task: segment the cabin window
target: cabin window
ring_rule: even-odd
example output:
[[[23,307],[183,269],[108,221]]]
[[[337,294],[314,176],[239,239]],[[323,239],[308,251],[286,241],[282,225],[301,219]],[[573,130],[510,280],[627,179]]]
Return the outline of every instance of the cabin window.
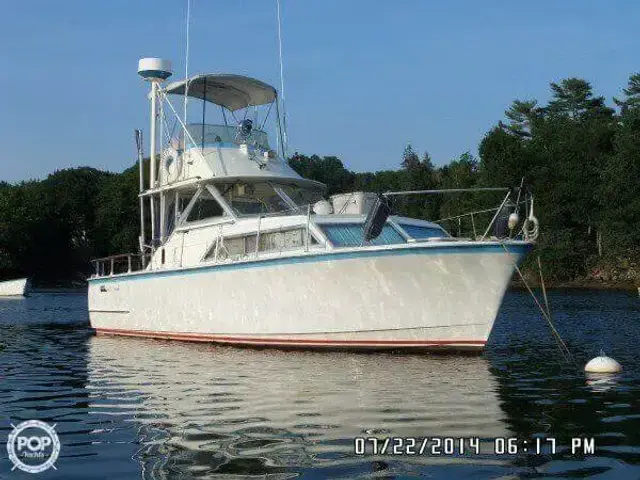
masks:
[[[219,253],[218,258],[221,258],[222,253],[222,258],[226,258],[226,256],[233,258],[241,257],[245,255],[248,251],[246,244],[246,237],[238,237],[234,238],[229,238],[224,240],[224,248]]]
[[[187,222],[193,222],[209,218],[223,216],[224,212],[219,203],[213,198],[208,190],[203,190],[196,201],[187,218]]]
[[[353,247],[363,245],[364,230],[364,223],[336,223],[334,224],[324,224],[320,225],[327,237],[335,247]],[[385,224],[381,233],[378,237],[370,241],[364,243],[366,245],[388,245],[406,243],[404,239],[396,229],[390,224]]]
[[[274,186],[279,188],[297,205],[301,207],[305,207],[308,205],[312,205],[318,201],[323,199],[323,190],[319,188],[303,187],[293,184],[273,184]]]
[[[259,251],[264,252],[287,250],[301,248],[305,243],[305,239],[306,229],[290,229],[281,231],[261,233]],[[247,238],[249,244],[250,243],[254,250],[257,236],[253,235]],[[310,244],[317,243],[310,233]]]
[[[419,240],[437,237],[447,237],[449,236],[445,231],[440,228],[436,227],[420,226],[405,224],[399,224],[402,229],[411,237],[414,239]]]
[[[292,209],[278,194],[270,184],[266,183],[239,183],[218,185],[218,188],[226,201],[237,216],[250,216],[261,215],[285,212]]]
[[[258,252],[274,252],[299,249],[305,245],[306,229],[299,228],[265,232],[261,232],[259,242],[260,242]],[[223,242],[224,248],[218,248],[218,260],[233,259],[237,259],[256,253],[256,243],[258,236],[254,234],[244,236],[224,238]],[[215,258],[216,243],[212,247],[205,257],[206,261]],[[309,235],[309,244],[313,245],[318,243],[311,233]]]
[[[301,210],[295,206],[302,207],[302,212],[306,214],[306,207],[322,198],[321,190],[316,188],[305,188],[290,184],[283,184],[268,182],[260,182],[250,183],[239,182],[227,184],[216,184],[225,200],[237,216],[250,216],[276,214],[300,214]]]

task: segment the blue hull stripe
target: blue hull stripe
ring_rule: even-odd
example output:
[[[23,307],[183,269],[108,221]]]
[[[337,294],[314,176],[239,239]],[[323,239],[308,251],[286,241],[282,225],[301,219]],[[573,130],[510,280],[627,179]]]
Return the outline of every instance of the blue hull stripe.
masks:
[[[291,257],[245,261],[228,264],[205,265],[174,270],[155,270],[151,272],[118,275],[114,277],[109,277],[89,279],[89,283],[96,284],[146,279],[151,277],[155,278],[208,273],[214,270],[221,271],[225,270],[258,268],[282,265],[351,259],[391,256],[414,255],[496,253],[506,254],[504,248],[499,244],[483,245],[469,245],[465,246],[451,245],[428,246],[413,248],[378,250],[369,250],[325,253]],[[505,246],[510,254],[514,255],[518,263],[532,248],[533,244],[511,244]]]

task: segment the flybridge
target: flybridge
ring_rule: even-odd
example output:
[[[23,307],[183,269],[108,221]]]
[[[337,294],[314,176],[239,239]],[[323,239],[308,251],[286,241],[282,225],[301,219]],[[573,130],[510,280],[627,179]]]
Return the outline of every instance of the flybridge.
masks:
[[[233,205],[240,205],[239,197],[244,197],[249,208],[269,214],[271,209],[282,211],[273,204],[280,202],[288,208],[295,208],[297,203],[283,192],[288,189],[306,189],[316,192],[323,191],[324,185],[300,177],[285,161],[283,151],[283,134],[281,126],[277,91],[271,86],[259,80],[241,75],[212,73],[196,75],[162,86],[163,82],[171,76],[171,63],[165,60],[147,57],[139,62],[138,74],[151,83],[150,102],[151,115],[150,132],[150,169],[148,186],[141,186],[141,198],[148,199],[151,221],[151,244],[147,246],[143,228],[141,236],[141,249],[154,251],[157,246],[165,242],[174,227],[185,221],[194,209],[221,213],[232,220],[238,217]],[[270,147],[267,134],[267,122],[270,117],[275,121],[277,151]],[[188,109],[201,106],[201,122],[188,121]],[[207,123],[207,112],[219,115],[220,123]],[[144,218],[144,199],[141,203],[141,218]],[[249,201],[246,192],[257,197]],[[207,104],[219,107],[211,108],[207,111]]]
[[[203,157],[205,147],[226,148],[241,148],[257,166],[264,169],[267,165],[264,159],[276,159],[278,153],[270,149],[265,128],[275,104],[276,142],[283,158],[283,134],[281,126],[277,92],[272,86],[253,78],[231,74],[201,74],[161,87],[161,83],[171,76],[171,63],[165,60],[149,58],[140,60],[138,72],[141,76],[152,83],[150,96],[151,106],[151,137],[150,142],[152,167],[150,188],[154,188],[163,166],[174,171],[166,172],[165,179],[169,178],[174,182],[179,177],[177,155],[194,148],[200,148],[201,152],[191,152],[192,156]],[[188,122],[188,98],[200,100],[202,105],[201,119],[198,123]],[[213,104],[220,107],[221,122],[215,124],[207,123],[207,104]],[[159,134],[160,150],[163,156],[161,162],[172,165],[156,165],[156,134]],[[171,100],[177,96],[183,97],[183,105],[174,105]],[[222,171],[214,176],[229,175],[222,164]],[[300,177],[289,169],[287,176]],[[188,159],[188,165],[194,164],[194,159]]]

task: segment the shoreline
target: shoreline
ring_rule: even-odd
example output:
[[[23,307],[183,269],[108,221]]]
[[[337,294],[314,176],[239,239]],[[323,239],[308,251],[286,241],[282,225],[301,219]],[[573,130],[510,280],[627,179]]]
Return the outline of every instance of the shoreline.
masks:
[[[545,282],[545,286],[547,290],[600,290],[622,291],[637,292],[640,296],[640,287],[631,282],[606,282],[591,280],[583,280],[576,280],[560,282]],[[508,289],[526,290],[526,287],[522,281],[510,281]],[[541,285],[539,281],[531,281],[527,279],[531,288],[540,289]]]
[[[87,294],[87,286],[83,287],[36,287],[29,289],[28,293],[31,294]]]
[[[601,290],[624,291],[637,292],[640,296],[640,288],[631,282],[606,282],[590,280],[572,280],[574,281],[554,282],[547,282],[546,285],[547,290]],[[75,287],[38,287],[29,289],[29,293],[36,294],[87,294],[87,286]],[[507,287],[508,290],[526,290],[526,287],[521,280],[512,280]],[[536,289],[541,289],[540,282],[528,280],[530,287]]]

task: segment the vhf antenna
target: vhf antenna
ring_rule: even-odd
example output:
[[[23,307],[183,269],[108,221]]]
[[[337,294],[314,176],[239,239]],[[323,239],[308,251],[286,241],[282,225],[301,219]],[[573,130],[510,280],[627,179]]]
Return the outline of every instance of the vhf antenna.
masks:
[[[184,105],[184,115],[183,122],[186,127],[187,124],[187,113],[188,93],[189,83],[188,85],[189,51],[190,29],[190,20],[191,0],[187,0],[186,23],[186,35],[185,58],[185,78]],[[186,141],[186,135],[185,137],[185,143]]]
[[[286,160],[288,142],[287,127],[284,84],[283,65],[282,43],[281,24],[280,0],[276,0],[277,6],[278,37],[279,55],[280,76],[282,105],[283,119],[283,153]]]

